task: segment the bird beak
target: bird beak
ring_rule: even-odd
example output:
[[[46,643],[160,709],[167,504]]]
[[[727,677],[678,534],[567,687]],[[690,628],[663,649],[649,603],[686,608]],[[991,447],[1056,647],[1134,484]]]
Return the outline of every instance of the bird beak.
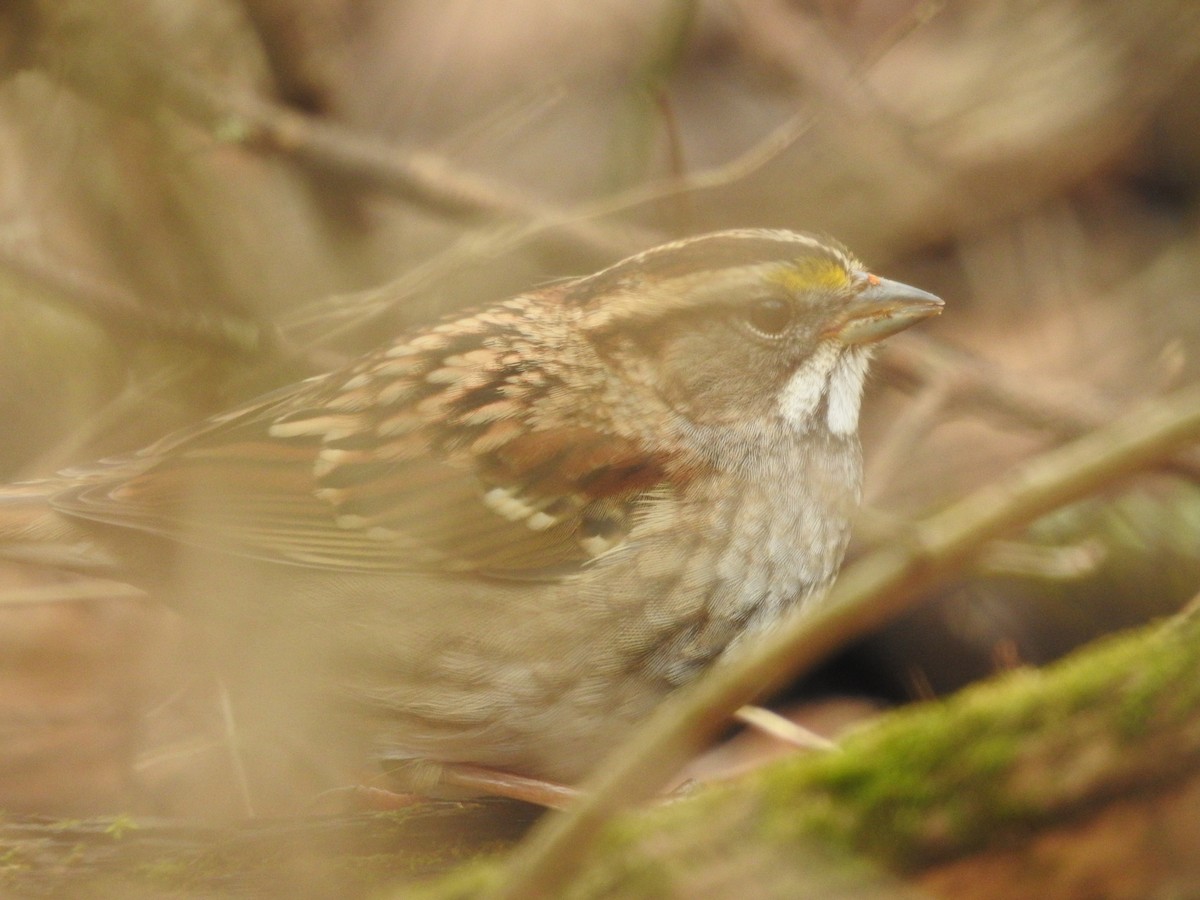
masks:
[[[939,297],[902,283],[866,274],[862,277],[866,284],[849,302],[843,313],[828,331],[829,336],[836,337],[848,345],[873,343],[905,329],[921,320],[941,313],[944,303]]]

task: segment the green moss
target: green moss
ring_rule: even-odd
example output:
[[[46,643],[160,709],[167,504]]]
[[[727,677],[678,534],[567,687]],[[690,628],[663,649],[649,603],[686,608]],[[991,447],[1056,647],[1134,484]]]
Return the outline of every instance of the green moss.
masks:
[[[504,873],[501,864],[489,859],[472,861],[455,868],[454,871],[432,882],[405,887],[405,896],[413,900],[419,900],[424,897],[435,898],[439,900],[471,900],[485,895],[499,886]]]
[[[184,861],[176,859],[161,859],[142,863],[136,866],[133,871],[134,876],[151,884],[176,888],[184,886],[195,881],[195,868],[190,861]]]
[[[119,815],[113,819],[104,832],[118,841],[128,832],[135,831],[140,827],[135,820],[128,816],[124,815]]]
[[[12,847],[1,853],[0,854],[0,877],[5,873],[19,872],[27,869],[29,865],[28,861],[18,848]]]
[[[1195,714],[1198,698],[1196,625],[1186,634],[1176,628],[1156,629],[1107,640],[1044,672],[1018,671],[947,700],[895,713],[879,724],[847,740],[839,750],[816,759],[798,759],[773,767],[758,776],[765,831],[775,837],[809,841],[814,835],[880,857],[901,868],[922,863],[944,851],[961,851],[978,846],[998,832],[1035,822],[1057,799],[1037,777],[1024,782],[1018,775],[1030,738],[1071,740],[1074,736],[1061,730],[1090,709],[1116,716],[1117,738],[1124,746],[1149,738],[1170,719]],[[1103,755],[1106,730],[1096,722],[1094,747]]]
[[[667,860],[647,846],[654,836],[671,833],[679,818],[678,810],[669,805],[653,811],[648,817],[624,817],[611,824],[598,842],[595,857],[604,863],[583,870],[581,879],[574,884],[572,894],[583,897],[606,896],[620,892],[625,895],[653,897],[671,896],[670,887],[675,880],[669,865],[679,866],[679,860]],[[701,802],[699,807],[690,807],[685,814],[690,818],[698,816],[703,821],[705,814]]]
[[[1200,629],[1195,622],[1183,622],[1163,628],[1152,637],[1159,646],[1149,646],[1139,659],[1140,664],[1121,687],[1120,704],[1116,707],[1114,725],[1123,739],[1132,742],[1142,738],[1159,726],[1177,723],[1184,716],[1193,715],[1200,702],[1200,686],[1197,682],[1196,671],[1200,661]]]
[[[708,788],[680,801],[627,815],[610,824],[569,893],[570,897],[677,895],[714,870],[713,860],[721,860],[732,872],[754,872],[756,864],[768,866],[767,883],[789,885],[792,875],[810,877],[816,864],[830,883],[855,884],[875,864],[900,872],[1019,838],[1095,796],[1104,779],[1155,776],[1154,754],[1140,754],[1144,741],[1160,744],[1165,731],[1200,719],[1200,615],[1191,620],[1106,639],[1045,670],[1019,670],[945,700],[895,712],[846,740],[837,752],[786,759],[732,785]],[[505,873],[492,862],[473,863],[424,888],[420,896],[474,897],[498,883]]]

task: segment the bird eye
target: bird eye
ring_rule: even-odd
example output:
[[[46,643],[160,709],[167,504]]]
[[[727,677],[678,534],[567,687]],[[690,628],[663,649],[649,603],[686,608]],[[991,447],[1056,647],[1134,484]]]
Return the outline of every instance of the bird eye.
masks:
[[[744,312],[745,323],[755,332],[765,337],[778,338],[787,331],[793,320],[793,309],[791,304],[785,300],[777,298],[765,298],[754,302]]]

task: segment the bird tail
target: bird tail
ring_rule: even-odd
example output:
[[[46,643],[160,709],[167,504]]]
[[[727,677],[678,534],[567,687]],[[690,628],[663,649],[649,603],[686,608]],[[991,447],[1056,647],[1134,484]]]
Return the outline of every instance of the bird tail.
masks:
[[[7,485],[0,489],[0,559],[102,575],[113,564],[82,524],[54,509],[52,499],[65,485],[58,478]]]

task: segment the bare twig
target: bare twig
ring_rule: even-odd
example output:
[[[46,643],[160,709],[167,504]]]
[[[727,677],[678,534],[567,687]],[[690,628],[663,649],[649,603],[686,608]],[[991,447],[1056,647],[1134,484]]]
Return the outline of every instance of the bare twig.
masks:
[[[881,485],[890,483],[906,459],[912,459],[914,449],[931,428],[938,422],[952,391],[950,383],[945,380],[934,380],[921,384],[913,403],[907,405],[904,412],[894,423],[872,456],[865,480],[867,487],[863,502],[870,503],[875,500]]]
[[[553,223],[544,236],[545,249],[579,255],[592,262],[626,254],[637,237],[563,213],[476,174],[462,170],[435,153],[401,147],[254,96],[243,89],[218,82],[184,66],[169,52],[170,40],[145,42],[143,29],[128,29],[127,11],[83,2],[38,3],[40,33],[26,36],[26,42],[38,48],[34,57],[50,77],[60,79],[81,95],[123,113],[152,118],[164,106],[223,141],[288,158],[311,173],[333,178],[345,186],[384,192],[453,221],[508,220],[526,223]],[[107,54],[93,50],[108,43]]]
[[[891,340],[880,361],[881,366],[893,376],[918,384],[940,383],[948,386],[954,403],[1001,415],[1005,419],[1044,430],[1063,438],[1073,437],[1111,421],[1120,414],[1120,405],[1092,389],[1056,384],[1053,388],[1034,377],[1017,373],[929,335],[906,333]],[[1166,463],[1192,477],[1200,476],[1200,451],[1188,449],[1172,455]]]
[[[332,177],[351,188],[381,191],[452,220],[510,220],[534,223],[553,223],[554,227],[541,230],[549,252],[566,253],[596,262],[626,254],[634,244],[628,235],[539,203],[473,173],[464,172],[444,158],[424,150],[404,149],[333,123],[249,95],[232,93],[189,73],[172,72],[171,95],[180,110],[220,138],[257,150],[286,156],[312,172]]]
[[[207,347],[218,352],[245,355],[259,354],[272,343],[274,328],[268,324],[255,321],[248,316],[214,312],[198,315],[182,309],[166,309],[142,302],[136,296],[94,276],[71,268],[63,260],[51,260],[32,248],[0,244],[0,268],[23,287],[68,303],[70,307],[89,316],[103,327],[122,333],[181,340]]]
[[[746,725],[793,747],[805,751],[829,751],[838,747],[835,742],[767,708],[754,705],[747,705],[742,707],[734,714],[734,718]]]
[[[793,81],[807,89],[824,110],[837,112],[825,118],[829,127],[840,131],[847,146],[860,145],[863,126],[873,127],[871,142],[858,148],[878,159],[931,173],[945,165],[934,150],[917,145],[915,129],[905,117],[884,105],[874,93],[865,75],[895,44],[883,45],[877,51],[878,55],[863,62],[852,62],[817,20],[780,1],[765,6],[760,0],[734,0],[749,41],[777,68],[783,70]],[[893,30],[893,40],[897,42],[910,34],[911,27]],[[914,26],[923,19],[917,9],[904,18]]]
[[[495,897],[554,896],[568,880],[604,823],[620,810],[651,796],[692,753],[714,737],[738,708],[801,674],[847,641],[880,626],[913,606],[919,591],[947,576],[988,541],[1173,453],[1200,436],[1200,387],[1194,386],[1165,400],[1155,402],[1093,433],[1023,464],[1007,477],[978,490],[949,507],[915,524],[908,540],[883,547],[848,568],[824,605],[814,612],[801,611],[748,652],[734,658],[664,705],[585,785],[584,799],[567,813],[545,818],[512,858],[509,877]]]
[[[126,584],[102,579],[81,576],[66,583],[56,582],[29,587],[0,587],[0,606],[31,605],[79,601],[144,600],[148,598],[146,592]]]

